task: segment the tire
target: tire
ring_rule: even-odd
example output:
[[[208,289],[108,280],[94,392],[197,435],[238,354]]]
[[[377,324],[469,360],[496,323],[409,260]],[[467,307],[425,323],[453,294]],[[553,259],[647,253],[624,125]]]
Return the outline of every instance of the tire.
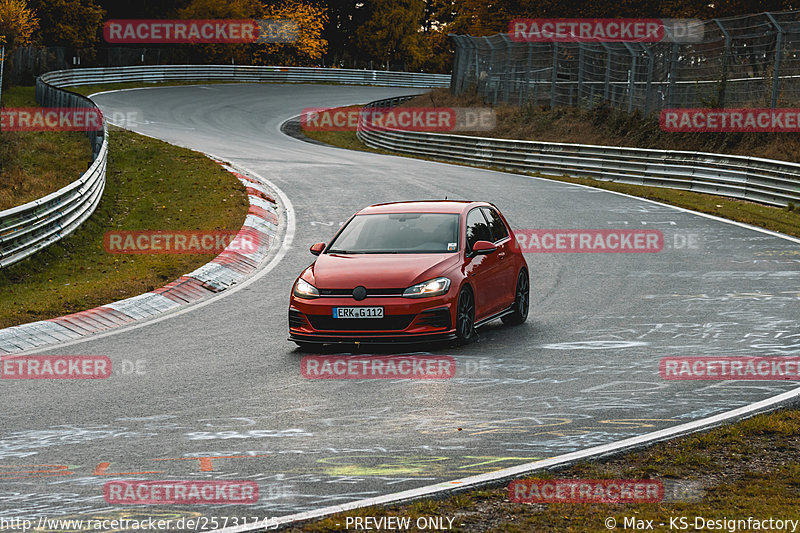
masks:
[[[530,287],[528,275],[525,270],[521,270],[518,276],[514,302],[512,306],[512,313],[502,317],[501,320],[508,325],[518,325],[524,323],[527,319],[530,300],[529,291],[530,293]]]
[[[475,299],[472,291],[467,285],[461,289],[458,297],[456,317],[456,331],[457,343],[461,345],[468,344],[475,340],[476,335],[474,326],[475,318]]]

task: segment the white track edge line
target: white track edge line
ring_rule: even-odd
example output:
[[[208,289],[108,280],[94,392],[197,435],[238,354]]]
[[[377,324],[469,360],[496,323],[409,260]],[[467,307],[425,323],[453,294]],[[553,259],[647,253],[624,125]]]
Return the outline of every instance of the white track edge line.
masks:
[[[492,472],[390,494],[280,517],[264,521],[261,525],[237,526],[214,530],[210,533],[241,533],[276,528],[294,523],[317,519],[338,513],[371,506],[381,506],[408,501],[426,496],[439,495],[455,490],[474,489],[484,485],[516,477],[536,471],[570,464],[579,460],[593,458],[619,452],[705,429],[733,419],[739,419],[771,408],[800,396],[800,387],[755,403],[706,418],[615,442],[598,446]]]

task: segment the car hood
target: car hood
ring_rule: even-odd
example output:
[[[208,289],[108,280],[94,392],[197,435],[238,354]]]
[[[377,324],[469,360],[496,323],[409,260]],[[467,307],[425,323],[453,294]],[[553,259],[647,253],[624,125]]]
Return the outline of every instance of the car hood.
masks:
[[[351,255],[323,254],[319,256],[303,277],[319,289],[351,289],[361,285],[368,289],[389,288],[404,288],[443,275],[459,262],[459,253],[430,254],[355,254]]]

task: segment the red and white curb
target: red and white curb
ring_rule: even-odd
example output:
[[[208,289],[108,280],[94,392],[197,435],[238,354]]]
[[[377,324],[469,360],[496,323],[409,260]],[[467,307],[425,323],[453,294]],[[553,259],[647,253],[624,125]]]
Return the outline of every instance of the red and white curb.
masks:
[[[278,205],[271,192],[259,181],[223,162],[213,158],[224,168],[236,176],[247,190],[249,205],[248,213],[238,235],[257,236],[257,246],[254,251],[245,253],[232,244],[208,263],[161,288],[133,297],[91,309],[56,318],[7,328],[0,330],[0,355],[15,353],[74,340],[153,317],[205,299],[238,284],[264,262],[278,233]]]

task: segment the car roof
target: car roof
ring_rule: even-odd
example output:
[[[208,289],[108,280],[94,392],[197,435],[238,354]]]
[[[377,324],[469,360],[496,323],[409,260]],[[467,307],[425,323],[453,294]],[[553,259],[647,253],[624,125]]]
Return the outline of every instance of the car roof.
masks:
[[[458,214],[473,206],[484,205],[491,205],[486,202],[459,200],[426,200],[422,201],[412,201],[385,203],[372,205],[360,210],[357,214],[401,213],[416,212],[439,213],[454,213]]]

